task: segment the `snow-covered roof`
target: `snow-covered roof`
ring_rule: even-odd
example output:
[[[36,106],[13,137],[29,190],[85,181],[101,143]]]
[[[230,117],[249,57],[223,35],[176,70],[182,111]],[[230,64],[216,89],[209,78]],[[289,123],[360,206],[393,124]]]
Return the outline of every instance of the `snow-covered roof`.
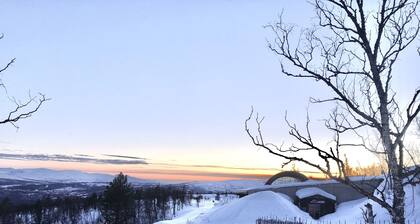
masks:
[[[292,187],[317,185],[330,184],[334,184],[339,183],[338,181],[329,179],[327,180],[309,180],[301,182],[292,182],[282,183],[274,185],[266,185],[257,187],[245,188],[237,191],[237,193],[246,193],[264,190],[271,190],[280,188],[285,187]],[[350,181],[364,181],[379,180],[383,179],[383,176],[355,176],[353,177],[349,177]]]
[[[318,195],[334,200],[336,200],[336,197],[333,195],[327,192],[322,190],[319,188],[314,187],[310,187],[308,188],[304,188],[297,191],[296,192],[296,196],[301,199],[316,195]]]

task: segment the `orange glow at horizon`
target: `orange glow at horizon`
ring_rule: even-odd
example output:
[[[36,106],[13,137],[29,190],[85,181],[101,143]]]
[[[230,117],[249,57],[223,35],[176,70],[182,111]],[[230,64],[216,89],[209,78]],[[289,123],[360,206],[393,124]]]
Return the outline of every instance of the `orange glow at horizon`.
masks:
[[[78,170],[86,172],[104,173],[114,175],[120,172],[137,178],[151,180],[176,181],[221,181],[228,180],[251,179],[267,179],[267,178],[279,171],[261,170],[243,170],[232,168],[210,167],[190,167],[186,164],[184,164],[180,167],[173,167],[166,165],[142,165],[123,165],[101,164],[90,163],[70,162],[48,161],[35,161],[13,160],[2,160],[2,164],[1,167],[14,168],[45,168],[59,170]],[[180,164],[176,164],[175,166],[180,166]]]

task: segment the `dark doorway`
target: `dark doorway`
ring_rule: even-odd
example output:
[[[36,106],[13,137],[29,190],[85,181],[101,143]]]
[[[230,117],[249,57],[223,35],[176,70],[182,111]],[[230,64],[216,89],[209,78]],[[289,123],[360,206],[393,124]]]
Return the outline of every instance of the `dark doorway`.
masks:
[[[318,219],[321,215],[321,204],[317,203],[312,203],[308,204],[308,212],[313,218]]]

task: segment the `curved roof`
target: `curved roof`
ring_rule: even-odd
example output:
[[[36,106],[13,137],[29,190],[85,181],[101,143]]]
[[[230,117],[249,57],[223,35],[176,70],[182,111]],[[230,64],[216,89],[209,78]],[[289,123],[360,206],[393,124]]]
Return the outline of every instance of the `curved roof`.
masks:
[[[283,171],[271,177],[266,183],[266,185],[270,185],[276,180],[280,178],[287,177],[295,178],[296,179],[300,181],[305,181],[309,179],[303,174],[299,172],[295,171]]]

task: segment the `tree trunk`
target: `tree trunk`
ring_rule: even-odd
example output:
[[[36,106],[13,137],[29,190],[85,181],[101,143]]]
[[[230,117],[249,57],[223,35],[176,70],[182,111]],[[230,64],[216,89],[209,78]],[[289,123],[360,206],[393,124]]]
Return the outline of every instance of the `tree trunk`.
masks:
[[[394,195],[393,202],[393,206],[394,214],[392,214],[393,218],[393,223],[398,224],[405,224],[405,211],[404,207],[405,205],[404,200],[405,194],[403,186],[401,177],[399,176],[393,176],[393,197]]]
[[[389,112],[387,106],[388,99],[386,93],[383,91],[381,86],[377,86],[378,93],[380,100],[380,106],[381,120],[382,130],[381,134],[382,142],[386,152],[388,159],[388,163],[389,175],[391,175],[391,186],[393,195],[392,212],[391,210],[392,219],[394,224],[405,224],[405,220],[404,201],[405,194],[403,186],[402,171],[400,166],[399,161],[396,155],[396,146],[392,144],[389,122]]]
[[[392,218],[394,224],[405,224],[405,201],[404,203],[405,194],[403,185],[403,181],[401,169],[398,163],[398,158],[397,160],[395,151],[391,145],[389,145],[390,150],[387,149],[389,163],[388,161],[390,176],[391,174],[391,185],[393,196],[393,201],[392,205],[393,211],[391,212]]]

